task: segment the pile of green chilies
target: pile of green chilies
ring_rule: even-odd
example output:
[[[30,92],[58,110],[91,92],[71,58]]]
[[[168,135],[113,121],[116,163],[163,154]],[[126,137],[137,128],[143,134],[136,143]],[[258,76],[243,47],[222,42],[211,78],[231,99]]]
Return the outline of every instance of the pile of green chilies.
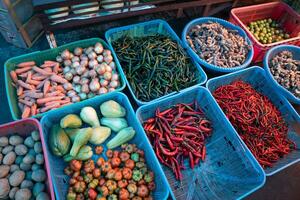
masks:
[[[200,77],[200,75],[197,69],[179,44],[167,36],[157,35],[141,37],[133,37],[124,36],[113,42],[113,46],[119,59],[127,78],[134,93],[139,100],[147,102],[171,93],[197,84]]]

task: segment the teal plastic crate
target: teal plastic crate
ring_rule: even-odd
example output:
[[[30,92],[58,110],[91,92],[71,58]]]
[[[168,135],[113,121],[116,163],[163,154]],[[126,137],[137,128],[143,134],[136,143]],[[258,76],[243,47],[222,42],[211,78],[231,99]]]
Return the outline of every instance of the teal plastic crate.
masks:
[[[43,137],[44,141],[50,141],[49,140],[49,131],[53,124],[59,123],[61,118],[62,118],[68,114],[79,114],[82,108],[88,106],[92,106],[98,113],[99,118],[100,116],[100,105],[104,102],[109,100],[113,100],[117,102],[123,106],[126,110],[126,118],[128,125],[133,127],[136,132],[136,134],[133,139],[128,142],[133,143],[137,145],[137,147],[144,150],[147,166],[154,172],[155,176],[155,180],[156,188],[153,194],[154,199],[167,199],[169,192],[167,185],[168,184],[161,167],[155,155],[147,138],[143,133],[143,131],[139,124],[137,120],[133,109],[128,99],[124,94],[118,92],[114,92],[106,95],[100,96],[70,105],[69,107],[64,107],[60,109],[53,110],[49,112],[42,118],[41,123],[43,131]],[[64,169],[67,165],[60,156],[58,157],[52,154],[48,142],[46,144],[46,152],[49,160],[50,168],[50,172],[56,197],[57,200],[65,199],[66,195],[67,195],[69,178],[68,176],[64,174]],[[106,151],[106,143],[116,135],[113,131],[111,135],[102,146],[104,147],[104,151]],[[100,157],[98,155],[94,154],[92,158],[94,160]]]
[[[4,71],[6,92],[7,100],[8,98],[9,107],[12,117],[15,120],[21,119],[22,112],[19,110],[17,97],[16,90],[12,85],[12,81],[10,75],[10,71],[15,70],[18,63],[29,61],[36,61],[37,65],[41,65],[46,60],[56,60],[56,58],[63,50],[68,49],[72,52],[76,47],[80,47],[84,48],[93,45],[99,41],[104,47],[106,49],[112,50],[107,43],[103,40],[99,38],[92,38],[78,41],[63,45],[59,47],[47,50],[35,52],[15,57],[10,59],[5,62],[4,67]],[[120,86],[115,91],[122,91],[125,87],[125,80],[120,66],[117,61],[116,64],[117,70],[120,75]],[[39,118],[43,116],[46,112],[42,113],[32,116],[35,118]],[[113,55],[115,62],[116,60],[115,55]]]
[[[273,104],[278,108],[284,118],[285,121],[288,125],[288,138],[295,142],[298,148],[276,162],[272,168],[268,168],[264,169],[266,175],[269,176],[274,174],[299,161],[300,159],[300,138],[299,129],[297,130],[300,126],[300,118],[295,110],[287,100],[287,99],[283,97],[273,85],[269,82],[265,72],[262,68],[258,67],[250,67],[252,68],[245,69],[241,71],[229,74],[214,78],[209,80],[206,85],[212,94],[218,87],[219,87],[230,83],[237,80],[241,80],[246,82],[250,84],[255,90],[268,97]],[[246,147],[245,143],[240,139],[245,146]],[[237,136],[239,134],[236,132]]]
[[[140,23],[127,26],[110,29],[105,33],[105,37],[108,42],[109,46],[110,44],[113,50],[114,48],[112,44],[115,40],[127,35],[133,37],[140,37],[152,35],[157,34],[168,36],[179,43],[179,45],[183,46],[183,44],[180,39],[173,30],[168,23],[162,20],[154,20],[148,22]],[[178,92],[173,92],[169,94],[160,97],[151,101],[147,102],[142,101],[137,98],[131,86],[124,73],[124,71],[121,71],[125,78],[126,82],[126,83],[132,95],[138,106],[144,105],[148,103],[156,101],[173,95],[177,93]],[[201,78],[198,80],[198,84],[196,85],[201,85],[205,83],[207,79],[207,77],[200,65],[191,58],[191,62],[196,66],[197,70],[195,73],[198,73]],[[120,65],[119,61],[118,60],[118,65]],[[113,54],[116,55],[115,51]]]
[[[187,50],[190,55],[195,61],[199,63],[207,69],[208,71],[216,73],[228,73],[237,71],[246,68],[251,63],[254,53],[253,47],[252,43],[243,29],[238,26],[234,25],[231,23],[225,20],[219,18],[209,17],[201,17],[203,18],[198,18],[188,23],[185,27],[182,34],[182,39],[184,47],[188,49]],[[189,45],[186,39],[187,34],[192,27],[199,24],[207,23],[209,22],[216,22],[227,28],[238,31],[238,34],[242,36],[248,43],[251,47],[250,51],[249,51],[245,61],[242,65],[236,67],[230,68],[225,68],[214,65],[208,63],[204,60],[199,57],[196,52],[195,53]]]
[[[280,93],[287,98],[290,102],[300,105],[300,98],[297,97],[291,92],[282,86],[274,79],[269,67],[269,63],[273,58],[275,56],[281,52],[286,50],[292,52],[294,57],[294,59],[300,60],[300,47],[292,45],[280,45],[270,49],[266,54],[263,61],[265,71],[266,71],[267,78],[271,81],[275,88],[277,88]]]
[[[187,159],[185,163],[187,170],[182,170],[183,178],[181,183],[177,182],[173,173],[170,169],[166,167],[162,164],[164,172],[167,177],[169,184],[168,186],[171,192],[173,199],[183,200],[200,199],[240,199],[248,195],[263,186],[265,182],[265,175],[261,167],[250,152],[241,143],[237,135],[227,119],[214,99],[207,89],[202,87],[196,87],[175,95],[143,106],[138,109],[136,114],[140,124],[150,118],[154,117],[157,108],[163,111],[179,103],[191,103],[196,101],[212,124],[213,130],[212,136],[206,142],[206,149],[207,153],[205,162],[202,162],[192,170],[189,166]],[[146,137],[146,133],[143,132]]]

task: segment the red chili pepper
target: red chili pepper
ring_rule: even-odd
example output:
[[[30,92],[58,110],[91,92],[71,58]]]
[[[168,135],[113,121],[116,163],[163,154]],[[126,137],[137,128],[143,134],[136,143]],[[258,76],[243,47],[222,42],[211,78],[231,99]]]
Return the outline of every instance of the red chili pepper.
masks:
[[[189,154],[190,166],[193,170],[194,166],[194,160],[193,155],[190,151]]]
[[[259,93],[249,84],[242,81],[235,81],[228,85],[222,86],[216,89],[213,94],[216,100],[225,113],[227,117],[238,132],[243,140],[260,164],[264,167],[270,167],[282,157],[297,148],[291,140],[287,136],[288,128],[280,112],[267,97]]]
[[[206,148],[207,147],[203,146],[202,151],[202,157],[201,155],[203,162],[205,160],[206,156]]]
[[[168,135],[164,136],[166,137],[166,140],[171,150],[174,150],[175,149],[174,145],[171,140],[169,136]]]
[[[162,112],[158,109],[156,110],[154,118],[151,118],[144,123],[144,128],[154,148],[158,158],[161,163],[172,169],[175,175],[176,179],[182,179],[181,169],[185,169],[184,164],[184,158],[188,158],[192,169],[198,163],[202,157],[203,146],[206,138],[210,136],[212,131],[210,127],[210,122],[205,117],[202,111],[199,107],[197,103],[194,102],[189,104],[178,104]]]

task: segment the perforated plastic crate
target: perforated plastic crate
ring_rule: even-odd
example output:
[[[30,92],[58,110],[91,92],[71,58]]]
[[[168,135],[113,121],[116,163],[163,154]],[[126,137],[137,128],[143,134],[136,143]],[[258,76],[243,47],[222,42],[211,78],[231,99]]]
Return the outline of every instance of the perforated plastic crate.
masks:
[[[156,34],[168,36],[179,43],[179,45],[183,46],[183,44],[172,28],[170,27],[168,23],[162,20],[155,20],[147,22],[141,23],[140,23],[127,26],[110,29],[105,33],[105,37],[108,42],[114,50],[112,43],[123,36],[138,37],[143,37]],[[161,96],[161,97],[148,102],[145,102],[138,99],[137,98],[124,72],[122,72],[126,78],[126,83],[134,99],[139,106],[144,105],[151,102],[176,94],[176,92],[173,92],[167,95]],[[194,72],[200,76],[200,78],[197,85],[201,85],[205,83],[207,79],[207,77],[205,73],[199,64],[191,59],[191,60],[198,70]],[[113,53],[115,55],[116,55],[114,51]],[[118,63],[120,65],[119,60]]]
[[[287,50],[293,53],[294,59],[300,60],[300,47],[295,46],[291,45],[279,45],[281,46],[274,47],[269,50],[266,54],[264,58],[264,62],[263,62],[267,77],[273,83],[276,88],[278,88],[279,92],[284,96],[291,102],[300,105],[300,98],[298,98],[291,92],[286,89],[282,86],[274,79],[269,67],[269,64],[270,62],[273,58],[275,56],[279,53],[283,51]]]
[[[187,48],[188,52],[192,58],[203,66],[209,71],[219,73],[228,73],[240,70],[245,68],[251,63],[253,56],[254,53],[252,44],[250,40],[247,36],[245,32],[239,27],[234,25],[229,22],[222,19],[211,17],[205,17],[201,18],[198,18],[188,23],[185,27],[182,33],[182,39],[184,47]],[[240,35],[250,44],[251,48],[246,58],[245,62],[241,65],[236,67],[230,68],[225,68],[214,65],[208,63],[204,60],[199,57],[196,52],[193,51],[193,50],[188,43],[186,37],[188,33],[192,27],[199,24],[207,23],[209,22],[216,22],[227,28],[234,30],[237,30],[239,35]]]
[[[36,119],[25,119],[17,121],[1,125],[0,126],[0,137],[2,136],[6,136],[15,135],[17,134],[24,138],[30,135],[32,131],[38,131],[41,137],[41,141],[43,150],[44,158],[44,169],[46,170],[47,176],[46,189],[49,196],[52,200],[56,199],[55,198],[52,181],[50,174],[50,170],[49,161],[46,151],[45,145],[45,141],[42,137],[42,129],[39,123]]]
[[[265,54],[269,49],[275,46],[282,44],[287,44],[299,46],[300,44],[300,34],[299,36],[300,28],[300,14],[299,14],[286,4],[282,2],[272,2],[268,3],[256,5],[237,8],[232,9],[229,21],[241,27],[245,30],[247,34],[250,38],[253,43],[254,53],[253,62],[258,62],[262,61]],[[283,28],[290,33],[291,38],[281,41],[269,44],[264,44],[260,43],[250,31],[246,27],[249,23],[258,20],[265,19],[269,18],[280,21],[283,25]]]
[[[209,80],[206,85],[212,94],[217,88],[225,85],[237,80],[241,80],[246,82],[250,84],[255,90],[268,97],[273,104],[278,108],[284,118],[285,121],[288,125],[288,138],[295,142],[298,148],[276,162],[272,168],[268,168],[264,169],[267,176],[273,175],[278,172],[295,163],[300,160],[300,148],[299,150],[300,142],[299,128],[300,126],[300,118],[295,110],[287,100],[287,99],[282,96],[272,84],[271,84],[266,76],[266,72],[262,68],[258,67],[250,67],[252,68],[245,69],[241,71],[218,77]],[[242,143],[246,146],[244,142]]]
[[[92,38],[90,39],[82,40],[63,45],[59,47],[47,50],[35,52],[15,57],[8,60],[6,62],[4,65],[4,75],[5,79],[6,95],[8,100],[9,106],[10,111],[13,119],[16,120],[21,118],[21,113],[18,106],[18,98],[16,93],[16,89],[13,87],[12,82],[10,75],[10,71],[16,69],[16,65],[22,62],[31,61],[36,61],[37,65],[41,65],[46,60],[55,60],[56,58],[63,50],[68,49],[72,52],[76,47],[80,47],[84,48],[93,45],[99,41],[106,49],[111,49],[103,39],[97,38]],[[120,75],[120,86],[115,91],[122,91],[125,87],[125,82],[123,74],[120,66],[117,61],[116,64],[117,70]],[[32,117],[38,118],[42,117],[46,113],[40,113]],[[117,58],[113,55],[115,62]]]
[[[206,142],[206,148],[207,154],[204,162],[202,162],[192,170],[189,166],[188,159],[185,161],[186,170],[182,170],[183,176],[183,180],[181,184],[177,182],[174,175],[170,169],[162,165],[170,185],[170,189],[173,199],[181,200],[202,199],[240,199],[248,195],[262,186],[265,181],[265,175],[263,170],[251,154],[240,142],[233,128],[207,89],[202,87],[197,87],[164,99],[143,106],[138,109],[136,114],[138,119],[141,123],[155,116],[155,112],[157,108],[163,111],[179,103],[191,103],[196,101],[212,124],[213,130],[212,136]]]
[[[41,122],[43,130],[43,138],[45,141],[49,141],[49,132],[53,124],[59,123],[61,118],[62,118],[68,114],[79,114],[82,108],[88,106],[92,107],[98,112],[98,116],[100,116],[100,105],[104,102],[109,100],[113,100],[117,102],[123,106],[126,110],[126,119],[129,126],[133,127],[136,132],[136,134],[133,139],[128,142],[133,143],[137,145],[137,147],[144,150],[147,166],[154,172],[156,188],[153,195],[154,199],[167,199],[169,192],[167,185],[168,185],[167,181],[165,177],[154,153],[146,137],[142,132],[143,131],[138,122],[132,107],[127,97],[123,94],[118,92],[114,92],[103,96],[100,96],[77,103],[78,104],[73,104],[68,107],[64,107],[60,109],[54,110],[49,112],[42,118]],[[69,177],[64,174],[64,169],[68,164],[60,157],[58,157],[52,154],[48,143],[46,143],[46,152],[48,156],[50,165],[50,171],[57,200],[65,199],[67,194]],[[104,151],[106,151],[106,144],[116,133],[112,133],[111,135],[102,146],[104,147]],[[95,160],[100,157],[94,153],[92,159]]]

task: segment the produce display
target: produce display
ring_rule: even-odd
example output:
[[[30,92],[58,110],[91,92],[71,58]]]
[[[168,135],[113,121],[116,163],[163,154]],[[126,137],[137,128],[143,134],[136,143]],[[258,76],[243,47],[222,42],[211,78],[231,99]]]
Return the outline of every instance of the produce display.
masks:
[[[274,42],[278,42],[290,38],[290,35],[282,28],[280,23],[275,20],[273,20],[270,18],[266,19],[265,19],[254,21],[255,22],[250,22],[247,28],[253,33],[257,40],[264,44],[269,44]]]
[[[199,164],[200,160],[204,161],[206,154],[205,140],[212,135],[212,129],[210,121],[206,119],[197,102],[189,104],[178,104],[168,109],[161,112],[157,109],[154,117],[149,119],[142,124],[152,145],[157,157],[161,163],[172,169],[177,180],[181,180],[183,178],[180,170],[185,168],[184,163],[184,159],[189,158],[190,167],[193,169],[195,165]]]
[[[180,45],[169,37],[161,35],[152,35],[154,36],[136,37],[131,37],[125,36],[120,38],[112,43],[116,53],[132,89],[137,99],[147,102],[171,93],[197,84],[200,76],[196,67]]]
[[[300,60],[298,60],[294,59],[293,53],[289,51],[282,51],[272,58],[269,64],[270,70],[275,80],[282,86],[291,92],[297,97],[300,98]]]
[[[136,200],[140,199],[144,199],[148,200],[153,199],[151,193],[155,188],[154,177],[154,173],[147,168],[144,157],[144,151],[139,149],[133,144],[122,144],[122,151],[114,150],[107,150],[105,154],[108,159],[105,161],[104,157],[100,157],[96,162],[90,159],[86,161],[72,160],[67,168],[64,170],[67,175],[71,177],[67,196],[67,200],[84,199],[88,198],[92,200],[96,199],[99,200],[110,199],[115,200],[119,199],[121,200],[132,199]]]
[[[101,119],[93,107],[85,107],[81,109],[80,115],[73,114],[69,114],[60,119],[60,123],[53,125],[50,132],[49,139],[49,145],[53,154],[62,158],[70,164],[65,170],[66,174],[71,177],[67,196],[67,200],[88,199],[139,199],[143,198],[148,199],[152,199],[151,194],[155,187],[154,180],[154,173],[148,170],[145,162],[143,150],[138,149],[135,144],[127,144],[135,135],[135,130],[131,127],[129,127],[126,118],[126,109],[115,101],[110,100],[100,104]],[[107,160],[102,155],[105,148],[101,145],[105,143],[108,150],[105,153]],[[92,160],[93,155],[100,155],[96,161]],[[107,139],[111,136],[112,132],[117,133],[111,139]],[[116,150],[111,150],[121,146],[122,151]]]
[[[237,30],[234,30],[227,28],[216,22],[209,22],[207,23],[199,24],[192,27],[188,32],[186,36],[187,41],[189,45],[192,49],[200,58],[204,60],[208,63],[219,67],[226,68],[232,68],[237,67],[241,65],[245,62],[251,47],[248,43],[246,39],[239,35]]]
[[[230,84],[222,86],[218,88],[214,91],[213,95],[231,123],[237,131],[242,139],[263,168],[272,167],[279,159],[296,149],[296,144],[287,137],[288,127],[283,117],[280,112],[271,102],[267,97],[258,92],[249,84],[242,81],[235,81]]]
[[[113,58],[110,50],[104,49],[102,43],[96,43],[92,48],[92,46],[85,49],[79,47],[75,48],[73,53],[66,49],[56,58],[57,62],[53,61],[46,61],[38,67],[35,61],[31,61],[19,63],[16,70],[12,70],[10,74],[13,84],[17,88],[18,105],[22,113],[22,118],[25,118],[57,108],[76,102],[115,90],[120,85],[119,78]]]
[[[32,199],[41,200],[49,200],[50,198],[48,194],[47,194],[45,182],[47,181],[47,174],[44,168],[44,159],[42,145],[40,139],[39,131],[33,131],[30,136],[26,137],[25,139],[17,134],[12,135],[8,137],[4,136],[0,136],[0,199],[6,199],[8,198],[18,200],[28,200]]]

